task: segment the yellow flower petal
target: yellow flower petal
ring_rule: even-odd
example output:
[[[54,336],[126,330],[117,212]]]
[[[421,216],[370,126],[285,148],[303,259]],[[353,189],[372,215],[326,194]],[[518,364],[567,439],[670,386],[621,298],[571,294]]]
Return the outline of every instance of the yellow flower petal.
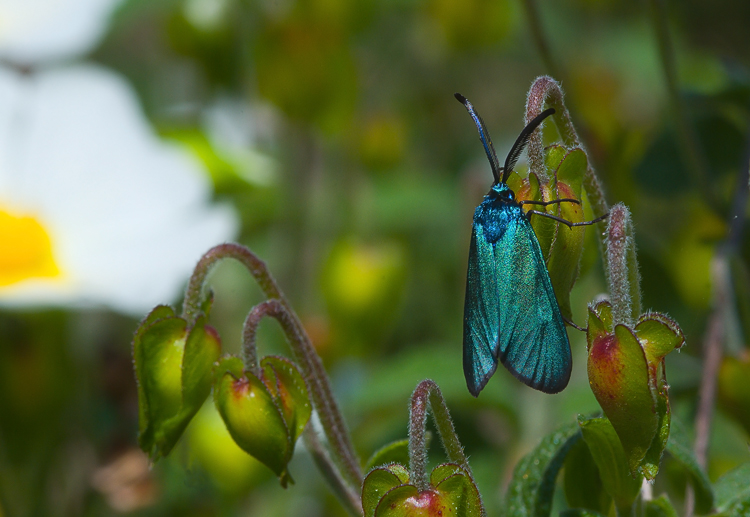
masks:
[[[32,216],[17,216],[0,209],[0,287],[15,284],[28,279],[56,277],[60,275],[60,271],[53,257],[51,241],[47,232],[42,224]]]

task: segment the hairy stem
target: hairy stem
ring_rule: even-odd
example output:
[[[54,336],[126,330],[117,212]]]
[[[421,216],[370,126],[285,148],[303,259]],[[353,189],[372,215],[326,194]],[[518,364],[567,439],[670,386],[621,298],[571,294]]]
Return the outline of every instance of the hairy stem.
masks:
[[[245,323],[243,353],[250,362],[245,364],[257,366],[257,354],[255,350],[254,329],[263,317],[272,316],[280,322],[289,340],[295,359],[300,367],[310,392],[335,461],[351,486],[360,486],[363,478],[360,466],[338,405],[333,395],[329,379],[306,331],[263,261],[247,248],[238,244],[228,243],[211,248],[200,260],[188,284],[182,313],[192,324],[200,310],[207,276],[216,263],[225,258],[235,259],[247,268],[269,300],[263,303],[254,315],[252,311]]]
[[[568,147],[582,147],[580,140],[573,124],[568,110],[564,102],[564,94],[557,81],[548,76],[541,76],[536,79],[530,88],[527,99],[525,119],[526,123],[543,111],[545,104],[557,111],[553,116],[564,145]],[[609,209],[602,186],[589,160],[584,178],[583,185],[595,216],[600,217],[607,213]],[[540,174],[543,178],[548,179],[544,161],[542,136],[540,132],[535,132],[531,137],[528,146],[528,151],[530,171]],[[606,223],[602,222],[598,224],[600,236],[606,229]]]
[[[316,465],[326,479],[329,485],[347,510],[351,515],[362,516],[362,506],[359,492],[355,491],[343,478],[320,441],[318,436],[311,422],[306,427],[303,436],[306,448],[310,453]]]
[[[729,232],[724,242],[719,245],[711,264],[711,275],[713,287],[713,307],[703,345],[704,353],[704,361],[695,422],[696,433],[694,445],[694,451],[698,464],[702,467],[706,467],[711,424],[716,396],[716,383],[723,353],[723,345],[726,336],[727,320],[732,313],[733,290],[729,262],[740,246],[749,194],[750,184],[750,140],[747,141],[729,220]],[[690,489],[686,495],[685,514],[691,516],[694,508],[694,495]]]
[[[333,454],[333,458],[352,486],[360,486],[363,476],[348,433],[336,401],[332,394],[330,382],[320,359],[301,325],[292,311],[280,299],[270,299],[256,306],[247,317],[243,334],[243,355],[250,360],[257,358],[256,343],[257,327],[263,317],[272,317],[279,322],[289,342],[295,361],[300,368],[308,390],[311,396]]]
[[[611,208],[607,230],[605,265],[612,307],[613,321],[615,325],[624,324],[632,328],[641,311],[640,274],[637,259],[633,227],[629,211],[625,205],[617,204]]]
[[[212,248],[202,256],[195,268],[188,285],[183,304],[183,315],[187,320],[189,324],[193,323],[199,312],[203,299],[203,293],[208,275],[214,266],[220,261],[226,258],[231,258],[240,262],[248,269],[268,299],[273,298],[283,299],[283,294],[268,270],[266,264],[247,248],[235,243],[225,243]]]
[[[426,444],[426,422],[428,409],[432,410],[433,419],[449,462],[459,464],[467,473],[474,484],[474,478],[469,464],[454,428],[446,403],[439,388],[435,382],[429,379],[420,382],[411,396],[409,436],[410,479],[420,492],[429,489],[429,482],[426,470],[427,457]],[[483,504],[481,505],[482,517],[486,515]]]

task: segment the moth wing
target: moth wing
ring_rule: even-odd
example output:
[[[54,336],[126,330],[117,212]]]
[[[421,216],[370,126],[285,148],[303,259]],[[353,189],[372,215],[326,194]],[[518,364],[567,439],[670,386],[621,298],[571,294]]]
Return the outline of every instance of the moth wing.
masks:
[[[557,393],[566,387],[570,377],[572,362],[569,341],[542,254],[533,229],[523,214],[508,218],[504,234],[494,243],[487,242],[481,225],[475,225],[470,251],[464,319],[464,370],[470,392],[476,396],[494,372],[499,360],[516,377],[530,387],[548,393]]]
[[[468,389],[475,398],[487,383],[496,370],[498,361],[496,347],[499,321],[498,317],[499,309],[497,284],[495,280],[495,263],[493,246],[486,241],[482,226],[474,223],[470,245],[464,310],[463,367]]]

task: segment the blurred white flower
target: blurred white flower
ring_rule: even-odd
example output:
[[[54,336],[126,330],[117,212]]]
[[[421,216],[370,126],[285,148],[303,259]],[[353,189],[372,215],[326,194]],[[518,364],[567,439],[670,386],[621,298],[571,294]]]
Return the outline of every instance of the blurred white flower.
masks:
[[[24,74],[0,66],[0,304],[7,306],[56,305],[84,307],[103,306],[140,316],[157,304],[175,300],[201,254],[211,246],[234,237],[239,224],[232,208],[208,204],[211,190],[205,173],[194,159],[183,150],[160,140],[151,130],[129,85],[117,76],[98,67],[81,65]]]
[[[108,19],[114,9],[121,0],[1,0],[0,5],[0,59],[24,66],[29,66],[45,61],[68,58],[85,53],[93,47],[104,33]]]

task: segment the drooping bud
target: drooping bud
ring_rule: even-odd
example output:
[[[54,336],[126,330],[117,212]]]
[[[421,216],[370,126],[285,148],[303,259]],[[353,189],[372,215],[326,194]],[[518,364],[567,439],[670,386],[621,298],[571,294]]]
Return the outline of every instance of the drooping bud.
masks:
[[[284,487],[293,481],[287,470],[287,466],[292,457],[295,444],[311,417],[311,407],[303,379],[296,366],[285,358],[277,357],[267,357],[262,360],[260,377],[245,369],[241,359],[234,357],[226,357],[217,366],[217,377],[214,389],[214,402],[231,436],[243,450],[263,463],[275,473]]]
[[[167,306],[158,306],[144,319],[136,332],[133,343],[133,354],[139,398],[139,445],[154,461],[168,454],[182,434],[185,428],[210,393],[213,363],[218,359],[221,351],[220,339],[215,330],[206,324],[205,314],[200,314],[191,327],[185,319],[176,316],[174,310]]]

